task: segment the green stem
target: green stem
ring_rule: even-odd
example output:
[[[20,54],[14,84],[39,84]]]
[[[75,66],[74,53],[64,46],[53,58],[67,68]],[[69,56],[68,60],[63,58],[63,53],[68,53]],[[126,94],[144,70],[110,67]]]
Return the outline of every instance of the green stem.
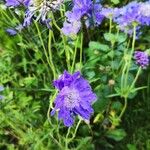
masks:
[[[49,37],[48,44],[49,58],[50,62],[52,71],[53,73],[54,81],[56,78],[56,73],[54,64],[52,58],[51,44],[53,32],[50,30],[49,31]]]
[[[47,51],[45,47],[44,42],[42,38],[40,30],[38,25],[36,21],[35,23],[36,29],[37,29],[39,38],[42,44],[42,45],[44,52],[45,55],[48,63],[50,66],[51,67],[48,56]]]
[[[50,117],[50,109],[52,108],[53,110],[53,105],[52,107],[55,97],[56,99],[56,96],[58,92],[57,90],[56,90],[53,96],[52,97],[51,99],[50,97],[49,103],[49,107],[47,113],[47,117],[50,124],[51,124]]]
[[[71,127],[70,129],[69,127],[66,137],[65,150],[68,150],[68,145],[76,136],[77,131],[82,120],[80,118],[79,120],[76,127],[72,137],[69,141],[68,139],[70,132]]]
[[[54,141],[60,148],[61,149],[63,150],[63,148],[61,144],[52,136],[54,135],[49,134],[50,136]]]
[[[124,81],[124,77],[127,66],[127,65],[126,61],[122,71],[121,82],[121,90],[125,88],[124,85],[125,87]]]
[[[75,129],[75,131],[71,139],[71,142],[76,136],[76,134],[80,124],[82,120],[80,118]]]
[[[124,97],[124,106],[119,116],[120,121],[127,107],[127,97]]]
[[[128,63],[128,64],[126,75],[125,82],[125,86],[126,88],[128,83],[127,80],[128,82],[128,77],[131,64],[132,56],[134,52],[135,45],[136,37],[136,25],[133,25],[133,34],[132,47],[129,60]]]
[[[142,68],[140,66],[137,72],[136,77],[135,76],[134,80],[131,85],[129,91],[133,88],[141,72]]]
[[[68,150],[68,145],[69,143],[68,138],[70,133],[71,127],[69,127],[67,132],[66,136],[65,140],[66,138],[65,145],[65,150]]]
[[[109,22],[109,33],[113,32],[112,31],[112,17],[110,15]]]
[[[75,43],[75,48],[73,60],[71,69],[71,73],[73,73],[75,62],[76,59],[77,49],[79,38],[77,36],[76,45]]]
[[[63,40],[65,53],[67,66],[67,67],[70,72],[70,67],[71,69],[70,64],[70,53],[66,46],[66,39],[64,35],[62,35],[62,38]]]
[[[66,61],[68,70],[70,71],[70,55],[69,51],[66,47],[66,39],[64,35],[62,34],[62,39],[64,44],[64,48],[66,57]],[[62,33],[61,29],[60,28],[57,24],[55,19],[52,13],[52,18],[54,26],[57,28],[60,33]]]
[[[82,68],[82,61],[83,49],[83,33],[81,33],[81,38],[80,51],[80,71]]]

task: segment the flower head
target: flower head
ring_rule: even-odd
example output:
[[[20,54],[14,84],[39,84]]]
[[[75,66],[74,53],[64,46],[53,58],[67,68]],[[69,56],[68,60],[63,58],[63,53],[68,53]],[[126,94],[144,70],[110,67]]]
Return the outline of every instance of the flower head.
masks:
[[[51,113],[51,115],[54,115],[55,111],[58,110],[58,118],[63,120],[65,126],[72,126],[74,122],[74,117],[77,115],[81,116],[83,119],[88,120],[89,120],[92,113],[93,113],[93,109],[91,106],[92,102],[96,100],[96,96],[92,91],[90,86],[87,80],[86,80],[82,77],[81,76],[80,72],[77,72],[71,75],[66,71],[64,71],[64,72],[59,79],[54,81],[53,83],[55,87],[59,90],[59,92],[54,102],[55,106]]]
[[[27,10],[25,14],[25,17],[23,25],[25,27],[30,25],[31,23],[33,18],[35,18],[36,21],[39,21],[44,24],[49,28],[50,28],[50,24],[49,24],[51,20],[52,19],[48,18],[48,14],[50,11],[54,11],[58,9],[59,7],[63,2],[63,0],[58,0],[54,2],[52,2],[45,0],[30,0],[30,2]]]
[[[100,4],[96,3],[95,3],[91,0],[74,0],[73,3],[74,5],[71,11],[67,11],[65,15],[67,19],[67,25],[65,22],[63,28],[62,27],[62,32],[66,35],[68,36],[69,34],[65,32],[64,33],[64,28],[68,28],[68,26],[69,26],[69,30],[71,31],[71,27],[72,28],[74,28],[74,24],[76,24],[73,22],[78,22],[78,24],[81,24],[81,23],[83,19],[85,23],[85,24],[87,27],[87,28],[94,24],[95,25],[100,25],[104,17],[105,16],[101,15],[101,10],[102,6]],[[78,26],[78,32],[77,30],[76,35],[79,31],[81,27],[81,25],[80,26],[79,28]],[[72,30],[73,31],[72,33],[70,32],[71,36],[73,33],[74,35],[74,30]],[[70,27],[69,25],[70,24]]]
[[[141,67],[145,69],[149,64],[149,57],[147,53],[140,51],[135,51],[134,56],[135,61],[136,59],[136,64],[140,65]]]

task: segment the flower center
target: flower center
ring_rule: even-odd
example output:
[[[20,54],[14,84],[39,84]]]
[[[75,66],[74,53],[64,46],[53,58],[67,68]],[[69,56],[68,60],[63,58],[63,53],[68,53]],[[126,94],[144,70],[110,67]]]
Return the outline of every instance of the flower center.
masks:
[[[65,96],[64,100],[64,104],[66,107],[71,109],[75,107],[75,106],[79,106],[80,97],[78,91],[75,89],[69,89],[67,94]]]

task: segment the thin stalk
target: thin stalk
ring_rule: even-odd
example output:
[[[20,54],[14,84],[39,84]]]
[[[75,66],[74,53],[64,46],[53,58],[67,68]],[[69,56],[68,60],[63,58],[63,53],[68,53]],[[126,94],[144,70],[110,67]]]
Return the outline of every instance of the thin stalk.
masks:
[[[73,73],[75,63],[77,51],[78,41],[79,41],[79,37],[77,37],[76,44],[75,43],[75,48],[73,60],[71,69],[71,73]]]
[[[131,85],[129,91],[132,89],[136,82],[141,72],[142,68],[140,66],[137,72],[136,77],[135,76],[134,80]]]
[[[83,33],[81,33],[81,38],[80,51],[80,71],[82,67],[82,61],[83,49]]]
[[[128,81],[127,83],[128,79],[129,71],[130,69],[132,56],[134,51],[136,38],[136,25],[134,25],[133,30],[133,34],[132,47],[129,60],[126,74],[125,83],[125,87],[127,87]]]
[[[73,135],[69,141],[68,138],[70,133],[70,129],[72,128],[69,127],[66,137],[65,150],[68,150],[68,145],[76,136],[77,131],[82,120],[80,118],[79,120],[76,127],[74,132]]]
[[[51,107],[53,110],[53,105],[52,107],[55,97],[56,99],[56,96],[58,92],[57,89],[52,97],[49,101],[49,107],[47,113],[47,117],[50,124],[51,124],[50,117],[50,113]]]
[[[61,149],[63,150],[63,148],[61,144],[52,136],[54,135],[49,134],[50,136],[54,141],[60,148]]]
[[[109,22],[109,33],[113,32],[112,31],[112,17],[110,15]]]
[[[64,35],[62,34],[62,39],[64,44],[64,48],[66,57],[66,61],[68,70],[70,71],[70,54],[68,50],[66,48],[66,39]],[[60,28],[57,24],[55,19],[53,15],[52,13],[52,15],[53,23],[56,28],[57,28],[60,33],[62,33],[61,29]]]
[[[75,131],[71,139],[71,142],[76,136],[76,134],[80,124],[82,120],[80,118],[75,129]]]
[[[56,78],[56,74],[55,67],[53,62],[52,55],[51,44],[53,32],[50,30],[49,31],[49,35],[48,46],[49,58],[51,66],[52,71],[53,73],[53,77],[55,81]]]
[[[65,140],[66,138],[65,145],[65,150],[68,150],[68,146],[69,142],[68,139],[71,129],[71,127],[69,127],[67,132],[66,136]]]
[[[119,116],[120,121],[127,107],[127,97],[124,97],[124,106]]]
[[[124,83],[124,77],[127,66],[127,65],[126,61],[124,67],[122,71],[121,82],[121,91],[123,89],[125,84]]]
[[[45,47],[44,42],[42,38],[40,30],[38,26],[37,22],[35,22],[36,30],[37,28],[39,38],[42,44],[42,45],[44,52],[45,55],[48,63],[51,68],[51,64],[50,64],[48,56],[47,51]]]

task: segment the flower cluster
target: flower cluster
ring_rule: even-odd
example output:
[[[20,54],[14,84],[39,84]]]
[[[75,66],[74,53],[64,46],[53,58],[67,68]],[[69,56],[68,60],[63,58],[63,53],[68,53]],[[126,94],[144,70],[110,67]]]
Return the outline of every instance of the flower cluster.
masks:
[[[59,92],[54,102],[55,106],[51,113],[51,115],[54,115],[55,111],[58,110],[58,118],[63,120],[65,126],[69,127],[70,125],[71,127],[74,122],[74,117],[77,115],[81,116],[83,119],[88,120],[89,120],[91,115],[93,112],[91,105],[96,99],[96,95],[92,92],[91,88],[88,82],[82,77],[81,76],[80,72],[77,72],[71,75],[66,71],[65,70],[62,76],[57,80],[54,81],[54,85],[59,91]]]
[[[0,92],[4,90],[3,86],[0,86]],[[1,94],[0,96],[0,100],[2,100],[4,98]]]
[[[71,10],[66,12],[65,14],[66,18],[66,20],[63,25],[62,30],[63,33],[68,36],[72,35],[76,35],[80,30],[82,26],[82,23],[84,23],[88,29],[88,27],[100,25],[104,18],[110,18],[119,26],[120,30],[121,30],[131,35],[133,32],[133,24],[137,23],[136,28],[137,32],[138,31],[142,25],[150,26],[150,1],[144,2],[138,2],[134,1],[120,8],[106,8],[101,6],[100,2],[92,0],[73,0],[73,6]],[[48,13],[51,11],[57,10],[59,7],[63,2],[63,0],[56,0],[52,2],[45,0],[6,0],[6,6],[10,7],[11,6],[15,7],[20,5],[24,5],[26,8],[25,17],[23,25],[23,27],[29,26],[31,23],[33,18],[37,21],[39,21],[44,24],[49,28],[50,28],[50,24],[49,24],[51,20],[48,16]],[[12,35],[16,34],[15,33],[14,31],[18,31],[16,28],[13,32],[9,30]]]
[[[81,27],[81,20],[85,23],[87,27],[91,26],[91,24],[98,25],[100,25],[104,18],[108,18],[111,19],[119,26],[120,30],[121,30],[131,35],[133,32],[133,24],[135,23],[137,24],[136,28],[137,32],[139,30],[141,25],[145,25],[149,26],[150,24],[150,1],[144,2],[137,2],[135,1],[131,2],[125,6],[124,6],[120,8],[109,8],[102,7],[102,5],[98,3],[94,3],[94,1],[90,0],[86,1],[88,0],[82,1],[84,0],[74,0],[73,2],[74,6],[71,11],[66,12],[66,15],[67,21],[65,21],[63,26],[62,30],[65,35],[69,35],[76,34],[78,33]]]
[[[30,25],[33,19],[37,21],[39,21],[43,24],[44,24],[49,28],[50,28],[50,24],[49,24],[51,20],[52,19],[48,18],[48,14],[50,11],[54,11],[58,9],[59,7],[63,2],[63,0],[57,0],[53,2],[52,2],[45,0],[7,0],[6,2],[6,6],[10,7],[16,7],[20,5],[24,5],[26,9],[24,21],[22,25],[19,25],[19,27],[22,26],[22,28],[19,28],[17,27],[13,29],[8,29],[7,32],[11,34],[9,35],[13,35],[17,34],[17,32]]]
[[[67,11],[65,15],[66,15],[67,21],[65,21],[63,26],[62,31],[65,35],[73,35],[78,33],[81,27],[81,22],[83,21],[88,28],[91,24],[91,22],[93,22],[97,25],[98,23],[98,25],[102,22],[103,18],[103,17],[100,12],[101,12],[102,6],[100,4],[96,3],[95,3],[91,0],[73,0],[73,5],[74,5],[71,11]]]
[[[135,51],[134,56],[134,58],[136,62],[136,64],[140,65],[144,70],[149,64],[149,57],[147,53],[140,51]]]
[[[128,34],[132,34],[133,32],[133,24],[136,24],[137,30],[139,30],[140,26],[145,25],[149,26],[150,24],[150,1],[143,3],[145,2],[138,2],[134,1],[125,6],[121,8],[118,8],[117,12],[117,14],[115,10],[113,16],[113,20],[116,24],[117,23],[121,30],[127,32]]]

